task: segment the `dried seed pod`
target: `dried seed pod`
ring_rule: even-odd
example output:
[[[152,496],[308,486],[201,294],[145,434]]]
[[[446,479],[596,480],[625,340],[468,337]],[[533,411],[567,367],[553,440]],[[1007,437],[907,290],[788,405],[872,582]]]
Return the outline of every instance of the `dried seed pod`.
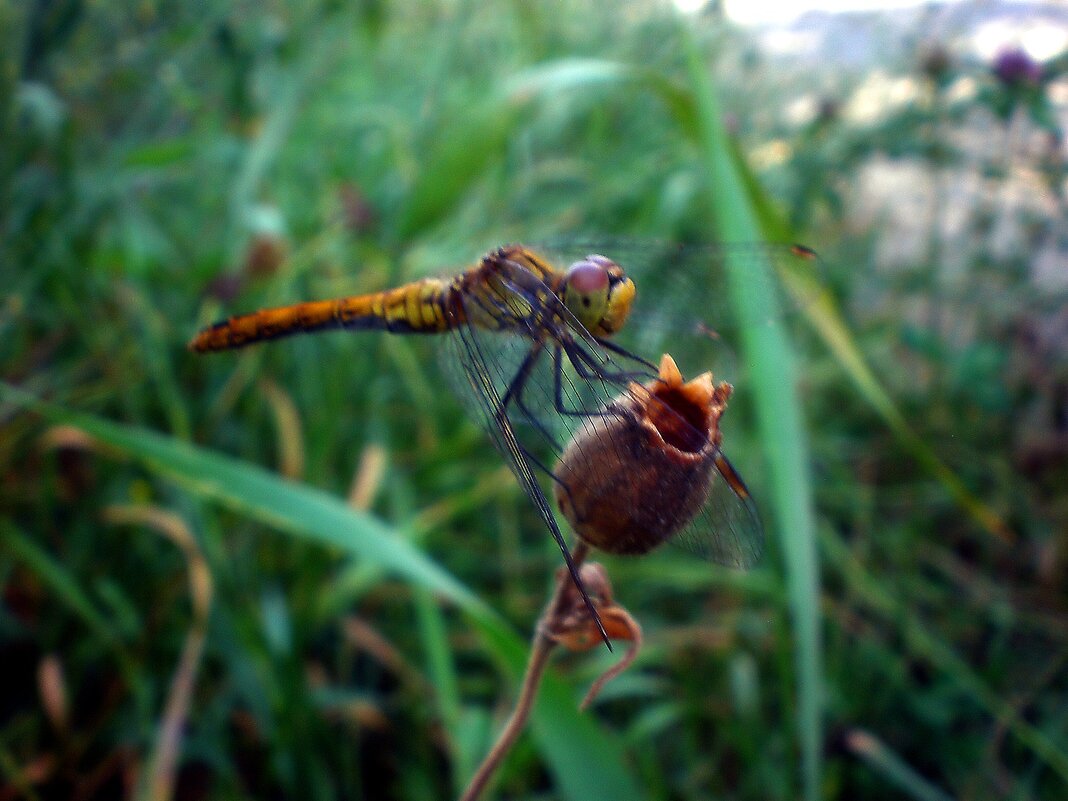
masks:
[[[555,496],[561,511],[584,541],[611,554],[643,554],[672,537],[688,524],[705,504],[715,474],[714,463],[721,439],[718,423],[733,388],[727,383],[714,384],[710,372],[685,383],[672,357],[663,355],[658,379],[644,385],[632,384],[629,392],[607,406],[608,415],[590,418],[567,445],[556,468]]]
[[[572,651],[587,651],[602,644],[599,628],[588,612],[583,598],[565,570],[561,569],[557,573],[557,583],[563,585],[563,596],[552,616],[545,620],[546,633],[553,641]],[[599,615],[606,631],[613,640],[640,640],[641,633],[640,626],[630,616],[625,609],[615,602],[611,582],[602,564],[587,561],[580,568],[580,575]]]

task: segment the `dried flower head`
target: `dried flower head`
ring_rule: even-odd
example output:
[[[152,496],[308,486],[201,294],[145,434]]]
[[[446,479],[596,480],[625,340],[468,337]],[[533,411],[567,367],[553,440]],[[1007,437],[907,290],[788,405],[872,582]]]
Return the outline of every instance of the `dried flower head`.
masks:
[[[686,383],[671,356],[663,355],[657,379],[644,385],[632,384],[629,392],[608,404],[605,415],[591,418],[565,448],[556,470],[556,500],[562,512],[583,541],[610,553],[643,554],[675,535],[691,521],[707,500],[721,439],[719,423],[733,388],[725,382],[715,384],[708,371]]]
[[[563,594],[558,607],[547,623],[546,635],[555,642],[572,651],[587,651],[602,644],[600,632],[595,621],[591,618],[581,595],[565,570],[561,569],[558,573],[557,580],[563,587]],[[610,580],[602,564],[587,562],[580,567],[581,577],[608,634],[614,640],[640,640],[640,628],[623,607],[619,606],[615,601]]]
[[[588,562],[581,565],[581,575],[606,630],[612,640],[629,641],[630,647],[619,661],[600,675],[590,688],[580,707],[585,710],[597,697],[605,685],[628,668],[638,655],[642,644],[642,631],[639,624],[626,609],[615,602],[610,580],[603,565]],[[587,651],[602,643],[600,631],[588,612],[583,598],[565,570],[561,568],[557,573],[558,594],[556,603],[542,620],[542,634],[552,642],[575,652]]]

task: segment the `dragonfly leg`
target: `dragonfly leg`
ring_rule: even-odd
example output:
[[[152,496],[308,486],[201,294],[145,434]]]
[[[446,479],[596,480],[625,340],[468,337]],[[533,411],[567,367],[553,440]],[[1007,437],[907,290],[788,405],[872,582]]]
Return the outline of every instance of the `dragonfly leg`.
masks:
[[[522,401],[522,393],[528,378],[542,350],[540,341],[528,354],[498,406],[498,424],[508,425],[506,413],[508,404],[514,402],[527,418],[559,452],[560,447],[536,417],[525,408]],[[554,523],[549,525],[550,529],[560,549],[570,576],[608,649],[612,651],[612,645],[599,615],[580,575],[561,533]],[[576,508],[569,485],[563,481],[546,465],[517,440],[513,440],[516,447],[528,464],[548,475],[566,493],[571,507]],[[551,518],[551,512],[546,508],[543,513],[550,516],[546,518],[547,523]],[[557,351],[554,363],[559,364],[559,351]]]
[[[456,328],[463,350],[460,361],[466,379],[483,414],[484,426],[499,450],[509,463],[517,479],[532,502],[559,547],[572,581],[581,594],[584,604],[608,649],[612,651],[612,645],[596,607],[591,599],[552,510],[533,471],[535,467],[546,470],[538,461],[529,461],[530,455],[519,441],[507,412],[508,404],[514,403],[516,396],[522,394],[523,378],[506,392],[509,400],[503,401],[492,380],[493,376],[474,328],[467,325],[460,325]],[[525,357],[526,369],[517,372],[529,376],[538,353],[532,352]],[[536,339],[533,351],[540,351],[541,346]],[[472,319],[465,307],[466,320]],[[531,419],[537,419],[527,413]]]
[[[655,375],[659,370],[658,366],[640,356],[631,352],[607,338],[594,336],[594,339],[600,346],[611,352],[623,357],[637,362],[650,369]]]
[[[535,414],[528,409],[523,399],[523,392],[533,369],[541,355],[543,347],[542,343],[538,342],[532,348],[521,364],[505,393],[502,397],[497,411],[495,415],[499,417],[506,415],[508,406],[513,403],[520,411],[528,423],[537,430],[554,449],[560,450],[559,444],[553,436]]]
[[[579,343],[573,340],[564,344],[565,350],[578,375],[585,380],[599,380],[617,383],[650,378],[651,376],[645,371],[626,371],[622,370],[608,371]]]
[[[555,407],[560,414],[573,417],[609,417],[618,414],[611,406],[594,410],[581,408],[577,409],[568,409],[565,401],[563,387],[562,353],[565,352],[580,378],[589,382],[598,381],[611,384],[621,384],[627,381],[648,377],[645,373],[619,372],[604,372],[577,343],[571,342],[557,345],[554,351],[554,381]]]
[[[555,408],[560,414],[571,417],[591,417],[606,416],[602,410],[568,409],[565,401],[563,387],[563,362],[562,358],[563,352],[562,348],[558,343],[553,352],[553,368],[554,400]]]

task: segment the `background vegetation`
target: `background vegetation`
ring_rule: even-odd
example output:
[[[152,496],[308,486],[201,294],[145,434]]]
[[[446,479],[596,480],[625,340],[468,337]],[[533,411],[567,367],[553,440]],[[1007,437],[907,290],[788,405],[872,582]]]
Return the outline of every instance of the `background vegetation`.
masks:
[[[197,327],[233,310],[375,289],[463,264],[491,244],[582,234],[690,241],[767,236],[810,243],[826,257],[819,293],[793,283],[785,328],[748,318],[737,272],[723,289],[737,302],[740,390],[731,408],[730,454],[750,479],[769,524],[768,555],[760,569],[740,575],[668,551],[643,560],[606,559],[620,601],[642,622],[648,641],[637,663],[585,717],[574,710],[591,679],[615,658],[598,652],[559,659],[540,699],[531,733],[507,759],[494,792],[505,798],[1060,798],[1068,784],[1068,610],[1064,581],[1068,523],[1068,319],[1065,315],[1065,159],[1055,100],[1065,98],[1065,61],[1039,65],[1012,51],[985,65],[931,40],[883,63],[880,72],[789,68],[709,17],[677,18],[650,3],[605,12],[600,3],[115,4],[60,1],[0,5],[0,394],[0,665],[0,798],[450,798],[464,785],[506,714],[528,637],[560,557],[506,468],[447,396],[429,343],[383,337],[313,336],[224,358],[195,358],[183,345]]]

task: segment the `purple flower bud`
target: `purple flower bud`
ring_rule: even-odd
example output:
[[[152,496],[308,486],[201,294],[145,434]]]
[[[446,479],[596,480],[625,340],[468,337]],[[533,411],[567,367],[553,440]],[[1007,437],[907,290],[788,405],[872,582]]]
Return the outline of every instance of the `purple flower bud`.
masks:
[[[1042,66],[1030,57],[1026,51],[1016,48],[1001,51],[995,59],[992,69],[995,76],[1004,84],[1008,86],[1037,85],[1041,79],[1043,73]]]

